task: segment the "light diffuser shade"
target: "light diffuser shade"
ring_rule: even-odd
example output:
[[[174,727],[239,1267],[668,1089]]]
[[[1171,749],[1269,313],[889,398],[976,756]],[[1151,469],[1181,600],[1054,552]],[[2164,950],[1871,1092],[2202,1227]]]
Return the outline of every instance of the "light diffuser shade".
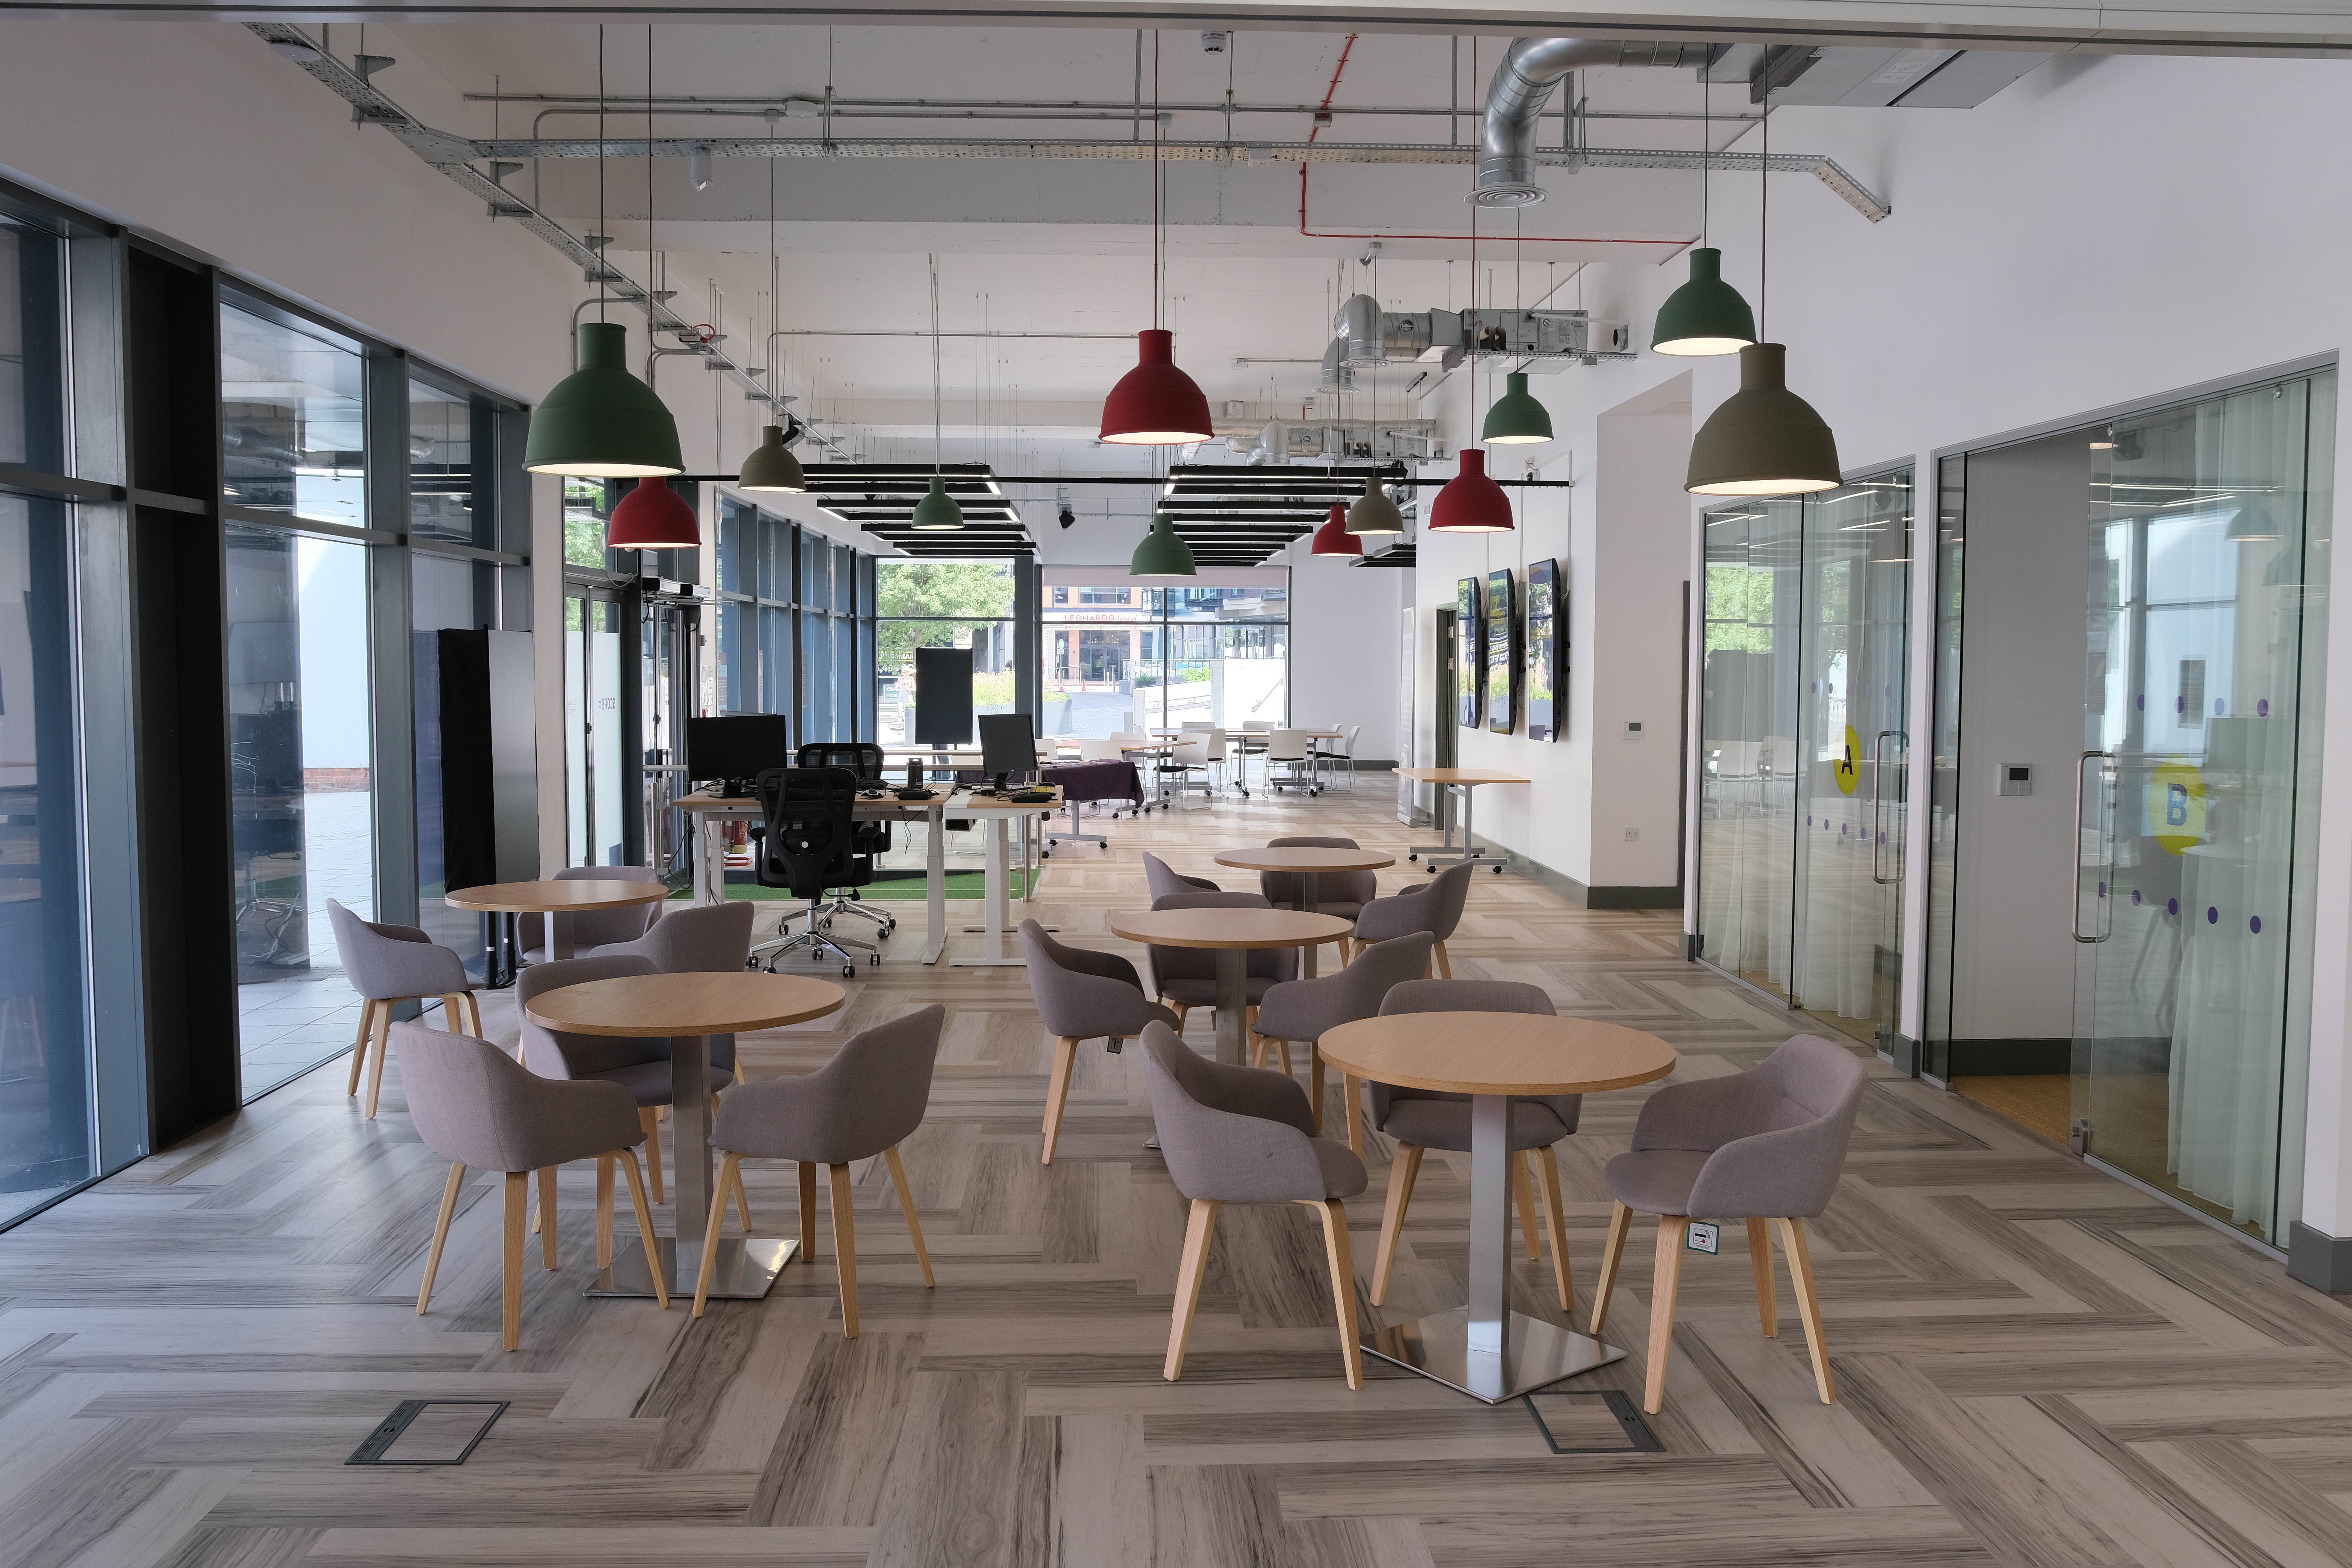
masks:
[[[747,490],[782,493],[803,493],[807,488],[802,464],[784,444],[782,426],[772,425],[764,426],[761,442],[746,458],[740,469],[739,488]]]
[[[1139,363],[1114,386],[1104,405],[1099,438],[1106,443],[1134,445],[1175,445],[1198,443],[1213,438],[1207,398],[1194,381],[1172,363],[1172,333],[1160,328],[1139,331]]]
[[[1440,489],[1432,506],[1428,527],[1433,531],[1464,532],[1500,532],[1512,531],[1515,525],[1509,500],[1503,489],[1486,472],[1486,452],[1471,447],[1459,452],[1459,472]]]
[[[1721,250],[1704,247],[1690,250],[1690,278],[1662,305],[1654,323],[1653,351],[1676,356],[1707,356],[1732,353],[1756,342],[1756,326],[1751,308],[1738,290],[1720,278]]]
[[[693,506],[669,489],[665,476],[642,477],[633,489],[615,504],[608,520],[606,548],[617,551],[699,548],[701,541],[698,518]]]
[[[1523,372],[1507,373],[1507,392],[1490,407],[1482,429],[1482,441],[1487,445],[1543,443],[1554,439],[1551,421],[1547,408],[1528,391],[1528,374]]]
[[[1378,479],[1366,479],[1363,496],[1355,502],[1347,514],[1347,531],[1358,535],[1391,535],[1404,532],[1404,520],[1399,509]]]
[[[1197,568],[1190,548],[1173,529],[1173,515],[1163,510],[1155,514],[1150,529],[1132,555],[1129,574],[1138,579],[1197,577]]]
[[[652,389],[625,369],[625,328],[618,323],[582,323],[577,335],[579,368],[556,384],[531,415],[523,464],[530,471],[582,477],[614,478],[672,475],[684,471],[675,419]]]
[[[909,524],[914,530],[929,531],[944,531],[962,529],[964,519],[959,504],[944,489],[943,478],[936,473],[931,480],[929,491],[917,502]]]
[[[1842,481],[1833,434],[1816,410],[1785,387],[1785,345],[1756,342],[1740,350],[1741,387],[1709,416],[1692,443],[1685,488],[1691,494],[1766,496],[1806,493],[1836,488]]]

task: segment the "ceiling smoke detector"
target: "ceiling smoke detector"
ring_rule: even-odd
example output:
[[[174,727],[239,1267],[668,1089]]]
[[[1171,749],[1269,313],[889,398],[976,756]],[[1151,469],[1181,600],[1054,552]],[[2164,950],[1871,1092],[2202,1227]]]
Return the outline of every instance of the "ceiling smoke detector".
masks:
[[[1231,34],[1222,31],[1208,31],[1201,34],[1201,45],[1204,53],[1214,54],[1227,52]]]

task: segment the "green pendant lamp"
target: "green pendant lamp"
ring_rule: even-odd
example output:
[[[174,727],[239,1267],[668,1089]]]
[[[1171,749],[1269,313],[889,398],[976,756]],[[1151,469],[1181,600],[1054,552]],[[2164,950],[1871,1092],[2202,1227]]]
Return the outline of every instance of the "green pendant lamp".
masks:
[[[942,475],[935,473],[931,479],[929,492],[917,502],[910,519],[910,527],[917,531],[941,531],[959,530],[964,526],[964,519],[958,502],[945,491]]]
[[[593,478],[654,477],[680,474],[684,468],[675,419],[652,389],[625,368],[625,328],[616,323],[586,322],[578,327],[578,368],[551,389],[531,415],[523,463],[532,472]]]
[[[1702,495],[1770,496],[1807,493],[1838,488],[1842,480],[1833,434],[1817,411],[1785,386],[1785,345],[1769,342],[1749,344],[1739,351],[1741,387],[1711,414],[1692,442],[1685,489]]]
[[[803,493],[807,489],[803,467],[784,444],[784,429],[778,425],[764,426],[761,444],[743,460],[739,479],[740,489],[783,493]]]
[[[1552,425],[1547,408],[1528,391],[1528,374],[1523,372],[1507,373],[1507,393],[1490,407],[1482,429],[1482,442],[1486,445],[1543,443],[1554,439]]]
[[[1376,479],[1367,479],[1362,496],[1348,510],[1346,531],[1354,535],[1393,535],[1404,532],[1404,521],[1400,510],[1387,493],[1386,489]]]
[[[1737,353],[1758,341],[1753,311],[1742,295],[1721,278],[1721,251],[1702,246],[1689,251],[1691,278],[1663,303],[1655,321],[1652,348],[1655,353],[1679,356],[1710,356]]]
[[[1175,532],[1173,514],[1163,511],[1156,512],[1150,531],[1135,551],[1129,569],[1129,576],[1139,579],[1175,579],[1197,577],[1197,568],[1190,546]]]
[[[1654,325],[1653,352],[1677,356],[1714,356],[1732,353],[1759,340],[1753,313],[1742,294],[1721,279],[1721,250],[1706,246],[1711,145],[1711,100],[1703,71],[1700,79],[1703,114],[1702,153],[1702,218],[1700,245],[1689,251],[1690,277],[1662,306]]]

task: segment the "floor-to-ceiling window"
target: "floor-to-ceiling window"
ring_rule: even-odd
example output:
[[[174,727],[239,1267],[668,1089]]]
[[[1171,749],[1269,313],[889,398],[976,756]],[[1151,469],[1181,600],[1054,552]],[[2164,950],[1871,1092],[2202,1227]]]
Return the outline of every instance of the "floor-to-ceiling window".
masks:
[[[1015,586],[1013,563],[1004,559],[967,561],[882,559],[873,561],[876,735],[884,745],[908,744],[916,698],[916,647],[964,647],[974,649],[973,702],[976,712],[1012,712],[1016,700],[1013,657]]]
[[[250,1099],[352,1045],[360,1000],[342,974],[325,906],[333,899],[366,919],[377,918],[366,544],[307,527],[318,523],[361,530],[368,524],[366,364],[359,344],[289,319],[257,302],[230,300],[221,310],[224,495],[237,519],[226,527],[227,662],[239,1032],[244,1092]]]
[[[1195,583],[1178,587],[1136,583],[1116,568],[1046,567],[1041,574],[1042,734],[1096,738],[1194,722],[1229,729],[1285,723],[1287,714],[1287,570],[1281,568],[1206,569]]]

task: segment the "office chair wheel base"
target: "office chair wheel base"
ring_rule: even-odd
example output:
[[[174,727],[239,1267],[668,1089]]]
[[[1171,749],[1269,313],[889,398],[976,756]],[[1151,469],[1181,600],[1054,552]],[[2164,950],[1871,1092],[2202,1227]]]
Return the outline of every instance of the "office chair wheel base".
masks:
[[[1494,874],[1498,875],[1502,874],[1504,868],[1501,864],[1497,863],[1492,868]]]
[[[1434,875],[1437,871],[1437,867],[1433,863],[1425,868],[1429,874]]]
[[[858,974],[855,963],[845,963],[842,966],[842,973],[845,978],[854,978]]]
[[[869,955],[868,963],[870,967],[878,967],[881,961],[878,952]]]
[[[1409,853],[1408,858],[1410,862],[1414,862],[1418,860],[1417,853]]]

